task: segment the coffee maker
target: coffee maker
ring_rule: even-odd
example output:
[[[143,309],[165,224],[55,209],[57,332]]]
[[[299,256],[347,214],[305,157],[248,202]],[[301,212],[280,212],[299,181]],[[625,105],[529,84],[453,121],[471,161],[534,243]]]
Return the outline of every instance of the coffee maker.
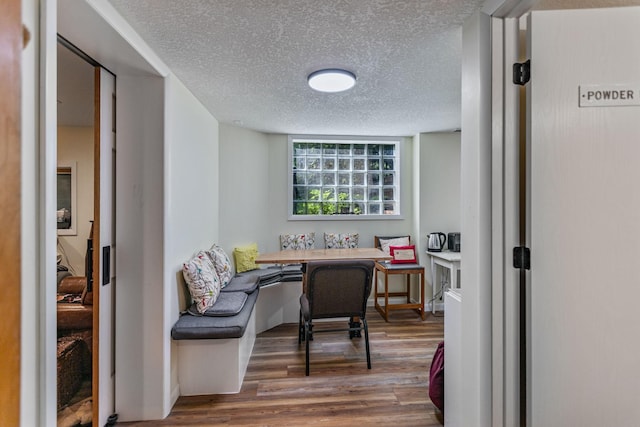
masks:
[[[459,232],[448,233],[447,241],[448,243],[448,250],[454,252],[460,252],[460,243],[461,241]]]

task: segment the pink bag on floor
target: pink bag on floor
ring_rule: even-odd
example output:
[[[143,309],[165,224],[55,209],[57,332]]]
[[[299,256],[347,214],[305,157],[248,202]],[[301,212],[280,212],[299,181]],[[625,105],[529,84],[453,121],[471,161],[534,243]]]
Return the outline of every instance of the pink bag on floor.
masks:
[[[444,340],[438,344],[438,346],[433,357],[429,375],[429,396],[434,405],[441,411],[444,413]]]

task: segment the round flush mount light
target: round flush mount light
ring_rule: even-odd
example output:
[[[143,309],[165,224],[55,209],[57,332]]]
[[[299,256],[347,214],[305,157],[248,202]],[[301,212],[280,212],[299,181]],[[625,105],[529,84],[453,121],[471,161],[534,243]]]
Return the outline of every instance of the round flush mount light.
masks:
[[[317,91],[333,93],[347,90],[353,87],[356,82],[356,75],[346,70],[338,69],[323,69],[311,73],[308,77],[308,83],[311,88]]]

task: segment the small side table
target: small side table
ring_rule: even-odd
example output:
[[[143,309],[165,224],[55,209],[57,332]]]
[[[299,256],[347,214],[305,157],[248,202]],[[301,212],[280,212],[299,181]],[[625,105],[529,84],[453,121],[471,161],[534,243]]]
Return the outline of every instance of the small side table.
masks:
[[[451,288],[457,288],[457,280],[458,270],[460,270],[460,266],[461,256],[460,252],[443,251],[441,252],[434,252],[426,251],[427,255],[430,257],[432,285],[432,313],[435,313],[436,278],[436,267],[439,266],[448,269],[450,272],[450,280],[449,284]],[[440,290],[444,294],[442,286]]]
[[[425,312],[424,308],[425,300],[425,290],[424,277],[425,271],[424,267],[418,264],[394,264],[387,262],[376,261],[375,266],[374,280],[375,290],[375,308],[388,323],[388,318],[390,310],[407,309],[415,309],[420,315],[422,320],[425,320]],[[406,275],[406,290],[403,292],[389,292],[389,288],[388,281],[389,275]],[[419,275],[420,289],[420,302],[411,302],[410,291],[410,278],[413,273]],[[378,272],[384,274],[384,292],[378,292]],[[406,296],[406,303],[389,303],[389,297],[403,297]],[[384,297],[384,305],[379,304],[378,298]]]

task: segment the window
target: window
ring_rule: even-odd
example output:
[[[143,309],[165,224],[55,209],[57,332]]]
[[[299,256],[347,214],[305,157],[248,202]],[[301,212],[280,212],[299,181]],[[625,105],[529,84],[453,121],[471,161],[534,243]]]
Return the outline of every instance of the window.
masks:
[[[342,219],[353,216],[365,216],[370,218],[396,216],[400,216],[399,153],[399,139],[381,138],[351,138],[289,136],[290,165],[290,219],[305,219],[334,218],[338,216]]]

